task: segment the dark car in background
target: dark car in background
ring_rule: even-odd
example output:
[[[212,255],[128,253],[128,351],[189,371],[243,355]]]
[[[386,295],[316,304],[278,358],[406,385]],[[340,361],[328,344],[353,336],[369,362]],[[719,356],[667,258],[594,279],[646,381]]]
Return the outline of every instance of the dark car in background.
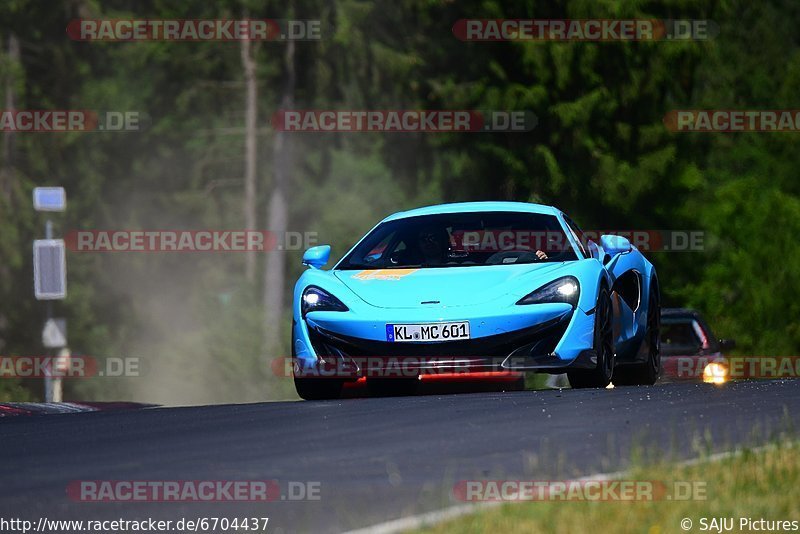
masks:
[[[696,310],[681,308],[663,308],[661,312],[661,329],[660,333],[662,362],[662,381],[691,380],[702,380],[706,382],[719,383],[727,381],[727,364],[723,354],[736,347],[733,339],[718,339],[704,317]]]

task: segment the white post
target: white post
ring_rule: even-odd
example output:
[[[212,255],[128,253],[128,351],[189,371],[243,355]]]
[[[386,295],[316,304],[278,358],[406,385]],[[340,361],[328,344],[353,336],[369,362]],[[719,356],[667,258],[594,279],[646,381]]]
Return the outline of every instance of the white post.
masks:
[[[63,402],[62,381],[62,377],[68,370],[70,365],[71,353],[70,349],[65,347],[59,350],[59,352],[53,363],[53,367],[56,372],[50,381],[52,389],[52,399],[48,402]]]

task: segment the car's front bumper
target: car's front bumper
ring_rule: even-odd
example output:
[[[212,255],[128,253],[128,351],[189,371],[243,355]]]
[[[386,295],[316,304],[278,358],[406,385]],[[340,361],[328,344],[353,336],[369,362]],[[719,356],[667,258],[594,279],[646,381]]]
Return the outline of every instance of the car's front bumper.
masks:
[[[593,367],[596,361],[592,348],[594,317],[563,303],[512,307],[492,313],[469,313],[463,308],[425,310],[424,314],[417,310],[378,310],[372,314],[341,312],[317,312],[295,321],[293,331],[293,354],[295,358],[295,374],[305,376],[333,376],[349,379],[384,376],[412,376],[418,374],[506,370],[511,371],[536,370],[548,372],[561,372],[568,367]],[[468,320],[472,338],[468,340],[431,342],[390,342],[385,339],[386,325],[457,321]]]

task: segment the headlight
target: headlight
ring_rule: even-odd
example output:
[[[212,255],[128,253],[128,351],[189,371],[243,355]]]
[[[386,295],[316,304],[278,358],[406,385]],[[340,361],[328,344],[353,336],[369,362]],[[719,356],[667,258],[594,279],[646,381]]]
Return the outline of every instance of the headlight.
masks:
[[[578,302],[580,291],[578,280],[575,277],[569,276],[557,279],[536,290],[519,300],[516,304],[520,305],[524,305],[546,303],[566,303],[576,307]]]
[[[302,295],[301,305],[301,309],[303,317],[310,311],[347,311],[349,310],[342,302],[332,295],[319,287],[313,286],[309,286],[304,291]]]
[[[729,377],[728,366],[721,362],[710,362],[704,367],[703,374],[703,382],[718,385],[726,383]]]

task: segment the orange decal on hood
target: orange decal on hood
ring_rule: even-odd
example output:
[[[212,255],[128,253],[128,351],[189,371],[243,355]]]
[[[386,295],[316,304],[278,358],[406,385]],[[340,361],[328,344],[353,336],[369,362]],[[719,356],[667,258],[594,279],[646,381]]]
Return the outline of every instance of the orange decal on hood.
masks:
[[[354,279],[363,280],[398,280],[415,272],[420,269],[378,269],[376,270],[365,270],[359,272],[353,276]]]

